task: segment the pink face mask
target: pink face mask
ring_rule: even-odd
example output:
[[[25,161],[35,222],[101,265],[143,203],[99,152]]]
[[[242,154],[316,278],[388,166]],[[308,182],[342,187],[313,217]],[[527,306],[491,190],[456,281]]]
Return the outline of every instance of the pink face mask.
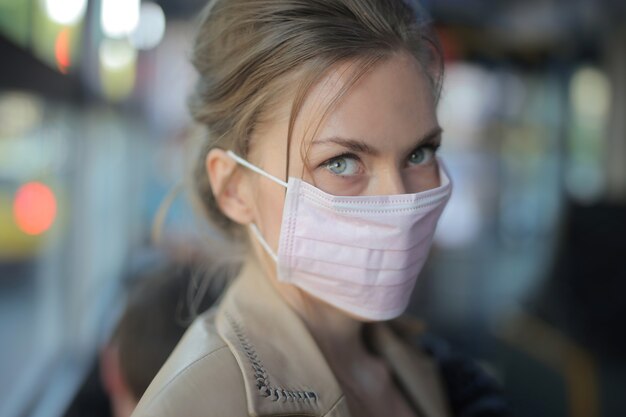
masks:
[[[292,284],[335,307],[367,320],[380,321],[399,317],[407,308],[415,283],[429,252],[437,222],[451,194],[452,184],[443,164],[438,158],[441,182],[440,187],[413,194],[366,196],[337,196],[326,193],[301,179],[290,177],[287,183],[251,164],[231,151],[227,151],[229,155],[239,163],[287,188],[277,254],[266,241],[254,223],[249,226],[264,248],[276,262],[279,281]]]

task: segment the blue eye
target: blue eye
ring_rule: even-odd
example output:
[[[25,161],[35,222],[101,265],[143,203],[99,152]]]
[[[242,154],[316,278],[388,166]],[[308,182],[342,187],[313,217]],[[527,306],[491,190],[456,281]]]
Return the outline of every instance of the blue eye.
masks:
[[[410,154],[409,159],[409,163],[415,165],[422,165],[430,162],[434,157],[436,149],[431,146],[422,146],[417,149]]]
[[[353,158],[344,156],[340,156],[330,160],[324,164],[325,168],[329,170],[332,174],[337,175],[345,176],[354,175],[358,172],[358,162]]]

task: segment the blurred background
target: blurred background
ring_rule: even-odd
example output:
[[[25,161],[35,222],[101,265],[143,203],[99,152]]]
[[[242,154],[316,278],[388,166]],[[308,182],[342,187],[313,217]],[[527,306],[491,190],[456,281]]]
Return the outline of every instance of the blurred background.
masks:
[[[454,195],[442,218],[432,256],[417,287],[411,311],[425,318],[431,331],[481,362],[502,384],[519,416],[619,417],[626,411],[626,244],[626,2],[619,0],[431,0],[426,2],[444,46],[447,70],[439,117],[445,130],[443,152],[455,183]],[[155,249],[150,236],[161,203],[187,174],[192,134],[185,101],[196,79],[188,61],[196,17],[206,0],[0,0],[0,389],[0,417],[85,415],[111,415],[103,404],[88,412],[71,412],[87,383],[108,379],[94,372],[129,298],[129,283],[148,269],[171,262],[200,245],[207,230],[192,211],[184,193],[176,196],[163,220],[163,247]]]

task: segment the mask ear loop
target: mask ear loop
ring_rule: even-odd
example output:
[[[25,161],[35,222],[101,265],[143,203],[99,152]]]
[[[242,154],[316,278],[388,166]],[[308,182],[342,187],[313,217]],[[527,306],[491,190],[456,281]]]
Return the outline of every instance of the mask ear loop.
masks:
[[[286,188],[288,187],[288,183],[270,174],[258,167],[252,164],[246,160],[242,158],[230,150],[225,151],[229,156],[242,165],[251,170],[279,184]]]
[[[250,225],[249,226],[253,233],[256,237],[258,241],[274,261],[274,262],[278,263],[278,257],[274,251],[269,245],[263,236],[258,228],[255,223],[250,223]]]

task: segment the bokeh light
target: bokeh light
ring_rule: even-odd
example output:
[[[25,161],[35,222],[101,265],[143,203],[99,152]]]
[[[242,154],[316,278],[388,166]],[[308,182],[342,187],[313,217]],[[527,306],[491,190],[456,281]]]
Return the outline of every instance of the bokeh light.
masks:
[[[61,73],[66,74],[71,64],[70,36],[69,29],[65,28],[59,32],[55,44],[55,56],[58,68]]]
[[[45,8],[48,15],[54,22],[63,25],[73,25],[82,19],[85,13],[87,4],[87,0],[45,0]]]
[[[102,0],[101,7],[101,24],[103,32],[107,37],[114,38],[122,38],[132,33],[136,28],[139,22],[140,0]]]
[[[40,123],[42,119],[44,110],[44,106],[40,98],[32,94],[21,91],[14,91],[12,92],[5,92],[0,97],[0,139],[10,139],[21,135]],[[4,155],[0,151],[0,163],[3,159]]]
[[[48,230],[54,222],[57,212],[57,206],[56,199],[53,192],[47,185],[37,182],[30,182],[21,186],[15,194],[13,209],[15,220],[19,228],[26,234],[35,235],[41,234]]]
[[[606,133],[611,102],[611,85],[607,76],[599,69],[589,66],[582,66],[574,72],[570,82],[570,99],[573,122],[569,133],[567,162],[565,174],[565,187],[572,197],[581,202],[590,203],[599,199],[602,195],[606,186],[606,175],[604,165],[607,157],[606,152]]]
[[[571,91],[571,101],[576,115],[595,122],[604,122],[608,114],[611,98],[610,83],[605,74],[598,69],[591,67],[583,67],[578,69],[572,78],[570,87]]]
[[[135,86],[137,52],[126,40],[105,39],[101,42],[99,50],[100,70],[100,78],[102,91],[105,97],[112,101],[120,101],[125,99],[131,95]]]

